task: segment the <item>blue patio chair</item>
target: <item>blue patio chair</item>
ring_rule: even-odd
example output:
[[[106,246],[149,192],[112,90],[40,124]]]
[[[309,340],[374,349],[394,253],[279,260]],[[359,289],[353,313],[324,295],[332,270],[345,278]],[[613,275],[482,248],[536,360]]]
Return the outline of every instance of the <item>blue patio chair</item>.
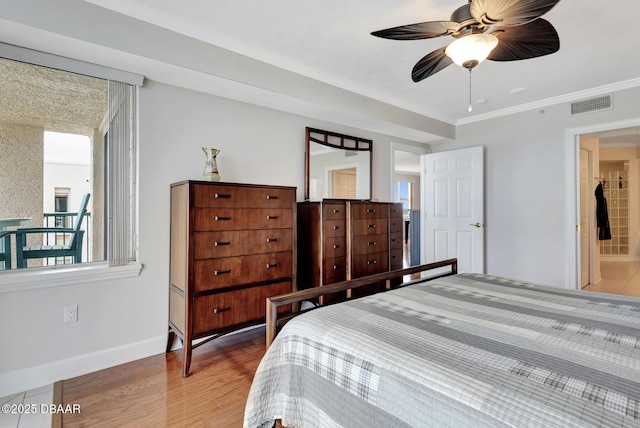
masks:
[[[90,198],[90,194],[85,194],[82,200],[73,228],[61,228],[57,227],[39,228],[20,228],[6,233],[15,234],[16,238],[16,265],[18,269],[26,268],[28,259],[32,259],[56,257],[71,257],[74,263],[82,263],[82,244],[85,231],[80,229],[87,212],[87,205]],[[27,245],[27,235],[36,233],[42,234],[53,233],[63,233],[71,235],[68,243],[63,245]]]
[[[4,232],[0,232],[0,240],[4,241],[4,245],[1,249],[0,256],[0,269],[4,269],[6,270],[11,269],[12,258],[10,240],[10,236],[11,236],[10,232],[2,231]]]

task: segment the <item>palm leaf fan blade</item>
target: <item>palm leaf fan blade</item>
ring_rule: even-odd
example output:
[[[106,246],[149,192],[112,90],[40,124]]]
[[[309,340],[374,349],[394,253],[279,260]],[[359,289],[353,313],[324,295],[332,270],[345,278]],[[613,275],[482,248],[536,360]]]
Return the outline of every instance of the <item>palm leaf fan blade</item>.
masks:
[[[480,23],[489,24],[494,24],[500,27],[507,27],[516,26],[528,23],[538,18],[546,13],[554,7],[560,0],[472,0],[470,8],[471,15]]]
[[[558,35],[554,27],[547,21],[543,19],[538,19],[530,23],[515,27],[511,27],[498,30],[492,33],[498,38],[499,43],[489,55],[487,59],[495,61],[510,61],[528,59],[542,56],[554,53],[559,50],[560,44]]]
[[[438,37],[450,34],[457,28],[458,24],[450,21],[432,21],[395,27],[377,31],[371,33],[372,35],[383,38],[397,40],[418,40]]]
[[[414,82],[418,82],[440,71],[453,63],[453,61],[445,53],[446,46],[430,53],[421,59],[414,67],[412,71],[412,78]]]

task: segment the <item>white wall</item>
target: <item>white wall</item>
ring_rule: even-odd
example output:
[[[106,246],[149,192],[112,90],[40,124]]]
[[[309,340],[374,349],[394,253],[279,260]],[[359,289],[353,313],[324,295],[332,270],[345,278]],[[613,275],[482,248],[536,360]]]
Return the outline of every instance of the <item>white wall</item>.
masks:
[[[298,200],[303,200],[304,154],[304,134],[306,125],[373,140],[373,197],[390,201],[390,168],[388,157],[392,138],[381,135],[258,107],[150,81],[139,92],[139,260],[144,266],[139,277],[9,293],[0,295],[0,321],[7,329],[0,352],[0,396],[42,385],[165,351],[168,320],[169,196],[169,183],[200,178],[204,165],[202,146],[219,148],[218,165],[223,181],[296,186]],[[63,307],[72,304],[79,304],[78,323],[63,324]]]
[[[485,147],[485,248],[487,273],[537,282],[557,286],[567,286],[567,240],[565,174],[565,139],[568,130],[640,117],[640,87],[614,93],[614,109],[570,117],[568,103],[547,107],[543,111],[535,110],[459,126],[456,133],[456,141],[431,146],[434,152],[481,145]]]

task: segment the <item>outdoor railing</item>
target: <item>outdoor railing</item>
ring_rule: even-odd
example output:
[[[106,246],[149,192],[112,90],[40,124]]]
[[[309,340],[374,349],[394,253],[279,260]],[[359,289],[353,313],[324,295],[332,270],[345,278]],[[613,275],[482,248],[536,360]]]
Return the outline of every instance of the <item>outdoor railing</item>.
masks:
[[[43,227],[50,228],[73,228],[76,219],[79,213],[75,212],[54,212],[52,213],[44,213],[44,223]],[[82,244],[82,261],[86,262],[90,260],[90,244],[92,236],[90,232],[90,223],[91,212],[86,212],[80,229],[85,231]],[[43,245],[67,245],[73,234],[60,232],[44,233]],[[56,257],[46,259],[45,265],[69,264],[73,262],[71,257]]]

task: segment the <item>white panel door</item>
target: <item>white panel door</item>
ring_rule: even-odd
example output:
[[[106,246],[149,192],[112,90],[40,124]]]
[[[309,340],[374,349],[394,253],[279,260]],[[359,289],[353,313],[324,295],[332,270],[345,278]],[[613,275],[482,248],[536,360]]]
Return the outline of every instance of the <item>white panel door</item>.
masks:
[[[484,273],[484,229],[483,146],[423,155],[423,209],[425,226],[423,230],[423,262],[428,263],[454,257],[458,259],[458,272]]]
[[[581,281],[581,287],[587,286],[590,282],[590,272],[591,268],[590,263],[591,256],[590,251],[589,228],[590,214],[589,216],[590,207],[589,200],[593,197],[591,193],[591,174],[589,173],[590,155],[588,151],[580,148],[580,227]]]

